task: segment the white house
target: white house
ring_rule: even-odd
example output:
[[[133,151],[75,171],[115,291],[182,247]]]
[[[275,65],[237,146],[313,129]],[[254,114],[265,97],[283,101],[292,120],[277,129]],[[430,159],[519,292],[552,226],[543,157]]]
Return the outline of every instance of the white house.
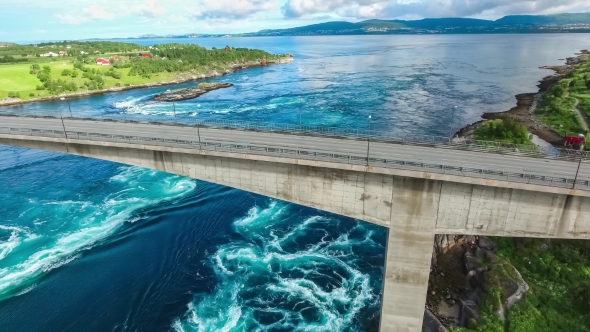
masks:
[[[53,52],[47,52],[49,53],[40,54],[41,57],[51,57],[58,56],[58,54]]]

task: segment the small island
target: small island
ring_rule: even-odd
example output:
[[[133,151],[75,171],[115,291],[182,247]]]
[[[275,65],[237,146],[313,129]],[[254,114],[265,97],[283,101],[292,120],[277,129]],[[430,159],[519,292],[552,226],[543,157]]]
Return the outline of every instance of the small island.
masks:
[[[210,91],[219,89],[226,88],[233,86],[233,84],[229,83],[217,83],[219,82],[207,83],[203,82],[192,88],[186,88],[169,91],[154,96],[153,100],[160,101],[170,102],[186,100],[196,98]]]

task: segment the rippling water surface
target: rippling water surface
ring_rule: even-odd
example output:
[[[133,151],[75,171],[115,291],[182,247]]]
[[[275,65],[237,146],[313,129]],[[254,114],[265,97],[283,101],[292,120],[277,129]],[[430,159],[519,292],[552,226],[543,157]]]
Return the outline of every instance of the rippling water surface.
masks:
[[[68,155],[0,146],[0,325],[3,331],[106,331],[110,330],[243,331],[375,331],[378,327],[386,233],[383,227],[203,182],[154,171]],[[587,46],[588,35],[380,36],[209,39],[175,40],[179,42],[198,42],[206,46],[232,46],[262,48],[277,53],[295,53],[295,63],[252,69],[210,80],[235,83],[235,87],[214,91],[200,98],[175,104],[179,121],[197,118],[265,121],[298,124],[300,113],[303,124],[364,128],[369,114],[373,117],[371,127],[392,133],[447,134],[450,129],[478,120],[483,112],[508,110],[514,103],[514,94],[535,91],[535,82],[547,73],[538,66],[553,64]],[[174,117],[172,105],[149,100],[153,95],[166,89],[195,84],[187,83],[175,86],[157,87],[70,100],[74,116]],[[67,103],[55,102],[22,105],[0,109],[6,113],[49,114],[67,110]],[[452,127],[449,112],[455,104],[459,106]],[[143,40],[145,44],[168,42]]]

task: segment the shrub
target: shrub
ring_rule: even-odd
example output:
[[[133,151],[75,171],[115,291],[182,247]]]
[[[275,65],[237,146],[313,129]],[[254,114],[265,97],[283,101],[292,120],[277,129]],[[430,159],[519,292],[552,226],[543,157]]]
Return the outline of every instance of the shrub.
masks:
[[[71,73],[71,77],[74,78],[78,76],[78,71],[76,70],[72,70]]]
[[[554,90],[553,92],[554,96],[558,97],[559,98],[563,97],[565,94],[565,89],[561,86],[557,86]]]
[[[13,98],[20,98],[20,93],[16,92],[9,92],[8,95],[8,97]]]
[[[34,97],[35,95],[32,91],[29,95],[29,97]]]
[[[65,70],[62,70],[61,76],[71,76],[72,74],[72,70],[68,69],[63,69]]]
[[[474,133],[476,138],[482,140],[498,140],[516,144],[526,144],[530,143],[528,136],[528,132],[525,126],[512,119],[499,119],[485,122],[478,127]]]

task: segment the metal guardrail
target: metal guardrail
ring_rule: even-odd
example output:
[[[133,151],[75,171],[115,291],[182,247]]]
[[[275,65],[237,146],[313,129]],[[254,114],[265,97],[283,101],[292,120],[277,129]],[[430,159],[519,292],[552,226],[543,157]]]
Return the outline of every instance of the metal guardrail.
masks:
[[[287,124],[234,120],[212,119],[200,119],[193,117],[166,117],[144,116],[139,117],[131,115],[122,114],[113,116],[105,116],[104,118],[113,121],[122,121],[169,124],[188,125],[232,129],[315,135],[337,137],[346,137],[391,142],[401,144],[429,146],[467,150],[488,153],[497,153],[541,158],[562,159],[570,160],[580,158],[590,159],[590,152],[550,147],[541,147],[533,145],[513,144],[490,141],[459,139],[452,139],[443,136],[421,135],[391,135],[375,130],[345,128]]]
[[[70,119],[100,121],[112,121],[175,125],[196,126],[215,128],[269,132],[278,132],[303,135],[310,135],[357,139],[368,139],[376,141],[408,145],[443,148],[477,152],[558,160],[578,161],[580,158],[590,161],[590,151],[583,151],[550,147],[539,147],[534,145],[512,144],[490,141],[459,139],[452,139],[448,137],[424,135],[390,135],[379,131],[347,128],[298,125],[235,120],[201,119],[186,116],[173,117],[142,116],[123,114],[107,115],[96,118],[68,117],[63,119]],[[27,116],[25,117],[58,118],[53,116]],[[20,116],[11,114],[4,114],[10,116]]]
[[[283,148],[245,143],[236,143],[167,139],[151,137],[120,135],[71,131],[67,131],[68,138],[72,139],[96,141],[105,141],[135,144],[147,144],[170,147],[197,149],[248,154],[254,154],[292,158],[326,161],[348,164],[365,165],[400,169],[487,179],[540,185],[563,188],[574,188],[584,190],[590,190],[590,181],[550,175],[543,175],[511,172],[483,167],[465,167],[447,164],[420,162],[402,159],[374,158],[369,156],[308,149],[292,148]],[[0,134],[7,134],[65,138],[66,133],[62,131],[21,128],[0,127]]]

